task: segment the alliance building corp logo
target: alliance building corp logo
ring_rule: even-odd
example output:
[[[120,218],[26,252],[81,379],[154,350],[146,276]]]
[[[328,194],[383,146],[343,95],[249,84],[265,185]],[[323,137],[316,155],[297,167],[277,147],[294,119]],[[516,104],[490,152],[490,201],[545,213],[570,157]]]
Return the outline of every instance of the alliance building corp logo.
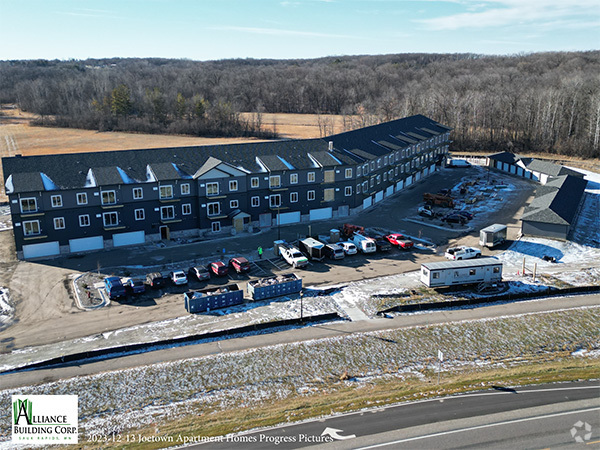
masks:
[[[67,444],[78,443],[78,395],[12,395],[12,443],[38,443]]]

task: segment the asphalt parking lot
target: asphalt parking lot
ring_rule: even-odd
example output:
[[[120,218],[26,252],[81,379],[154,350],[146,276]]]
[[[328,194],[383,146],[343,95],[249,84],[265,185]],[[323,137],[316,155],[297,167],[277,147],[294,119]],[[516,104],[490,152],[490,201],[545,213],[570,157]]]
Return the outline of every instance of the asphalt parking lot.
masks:
[[[250,278],[267,276],[290,268],[273,255],[273,242],[279,238],[290,241],[309,234],[309,224],[297,224],[275,228],[187,244],[167,243],[163,246],[149,245],[36,262],[17,261],[15,257],[12,231],[0,232],[0,247],[3,254],[0,266],[0,286],[8,287],[15,310],[12,320],[0,325],[0,353],[18,348],[96,334],[125,327],[187,315],[181,292],[207,286],[196,282],[187,287],[180,287],[122,302],[112,302],[106,306],[88,312],[78,308],[71,286],[73,278],[87,271],[96,271],[106,275],[133,276],[156,270],[169,271],[176,267],[186,271],[190,265],[217,259],[227,260],[236,255],[246,256],[253,264],[249,275],[231,274],[223,278],[212,278],[209,286],[236,282],[244,285]],[[415,222],[405,219],[418,217],[416,213],[425,192],[434,192],[455,186],[463,179],[484,178],[488,176],[483,168],[474,167],[465,169],[446,169],[377,204],[364,212],[344,219],[318,222],[310,224],[311,235],[329,235],[329,230],[348,222],[371,228],[403,233],[429,244],[413,251],[393,249],[387,253],[351,255],[340,261],[311,262],[307,269],[297,270],[305,286],[339,285],[347,282],[417,270],[421,262],[441,259],[446,247],[454,244],[477,245],[479,229],[493,223],[506,223],[509,227],[509,240],[516,237],[519,227],[518,218],[523,206],[534,191],[536,185],[525,180],[495,173],[490,174],[490,181],[501,183],[507,179],[516,187],[508,201],[503,202],[494,213],[475,217],[471,223],[472,229],[466,230],[461,227],[432,227],[426,220]],[[260,245],[265,251],[261,261],[256,250]],[[486,249],[483,254],[494,254]]]

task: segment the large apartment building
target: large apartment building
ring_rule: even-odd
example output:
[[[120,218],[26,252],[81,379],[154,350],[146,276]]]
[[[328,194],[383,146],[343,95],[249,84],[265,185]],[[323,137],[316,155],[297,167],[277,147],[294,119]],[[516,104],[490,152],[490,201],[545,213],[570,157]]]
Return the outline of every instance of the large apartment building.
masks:
[[[365,209],[434,172],[448,151],[450,128],[421,115],[417,115],[319,139],[274,141],[211,146],[165,148],[2,158],[6,193],[9,198],[18,258],[27,259],[90,251],[180,237],[189,238],[244,230],[250,227],[265,227],[347,216],[353,212]]]

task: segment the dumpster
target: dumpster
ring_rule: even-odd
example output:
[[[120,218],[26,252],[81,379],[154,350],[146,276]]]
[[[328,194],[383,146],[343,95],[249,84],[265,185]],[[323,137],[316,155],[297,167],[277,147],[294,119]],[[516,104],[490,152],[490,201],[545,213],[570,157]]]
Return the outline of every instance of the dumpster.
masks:
[[[244,302],[243,292],[236,283],[220,287],[186,292],[184,296],[186,310],[191,313],[205,312],[212,310],[240,304]]]
[[[275,276],[274,276],[248,282],[247,288],[250,296],[253,300],[259,300],[287,295],[301,292],[302,286],[302,279],[293,273]]]

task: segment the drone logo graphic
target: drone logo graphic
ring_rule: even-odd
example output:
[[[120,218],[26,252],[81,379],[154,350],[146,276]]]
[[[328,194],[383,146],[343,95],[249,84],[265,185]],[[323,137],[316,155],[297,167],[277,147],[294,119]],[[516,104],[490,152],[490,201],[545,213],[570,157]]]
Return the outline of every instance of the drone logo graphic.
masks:
[[[586,422],[579,421],[574,424],[573,428],[571,428],[570,432],[572,437],[574,438],[577,443],[582,443],[591,439],[592,433],[592,429],[591,425]],[[581,435],[584,429],[586,434]]]

